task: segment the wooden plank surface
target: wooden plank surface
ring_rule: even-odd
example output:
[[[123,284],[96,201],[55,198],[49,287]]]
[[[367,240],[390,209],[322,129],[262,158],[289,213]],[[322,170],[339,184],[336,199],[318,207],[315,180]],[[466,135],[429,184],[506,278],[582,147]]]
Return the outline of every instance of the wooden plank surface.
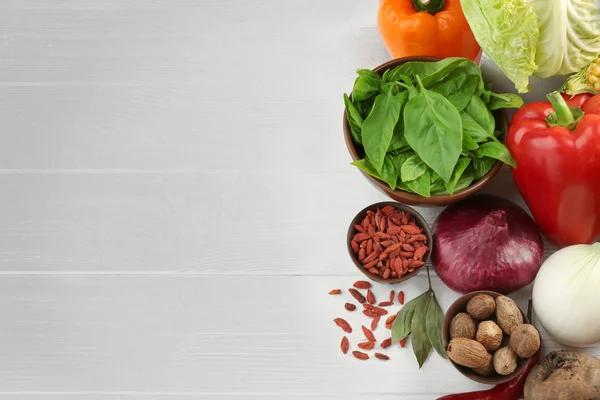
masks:
[[[350,91],[357,68],[372,68],[389,59],[374,23],[378,3],[361,0],[170,0],[2,0],[0,10],[0,212],[0,399],[39,400],[181,400],[191,398],[272,399],[432,399],[439,395],[483,387],[464,378],[445,361],[433,354],[420,371],[410,350],[390,349],[391,361],[362,363],[339,353],[340,331],[331,321],[342,313],[342,299],[326,295],[331,287],[347,287],[360,276],[349,260],[344,241],[349,220],[364,206],[388,199],[374,189],[352,165],[341,134],[342,93]],[[506,169],[485,189],[523,204]],[[427,289],[424,274],[398,287],[411,298]],[[484,71],[502,92],[513,89],[493,65],[484,60]],[[433,273],[434,287],[445,310],[458,295],[444,287]],[[442,208],[418,208],[431,224]],[[361,314],[349,318],[355,327],[351,342],[359,341]],[[547,352],[559,347],[543,332]],[[530,288],[526,288],[516,296],[524,307]],[[389,288],[376,287],[380,296]],[[537,91],[526,99],[540,98]],[[589,351],[600,355],[599,346]]]
[[[433,395],[483,387],[468,381],[441,358],[432,354],[422,370],[418,370],[412,351],[396,346],[385,351],[393,359],[387,363],[376,360],[362,362],[341,354],[338,347],[343,332],[332,323],[333,317],[344,316],[355,328],[349,339],[354,345],[363,338],[359,327],[369,320],[358,312],[352,314],[343,309],[343,302],[352,301],[346,290],[356,277],[270,276],[241,277],[140,275],[119,276],[79,275],[5,276],[0,282],[0,359],[0,392],[43,391],[62,393],[192,393],[210,398],[213,394],[292,396],[334,396],[345,394],[383,395],[397,393],[409,398],[413,395]],[[408,301],[423,292],[427,285],[426,276],[422,275],[401,285]],[[436,281],[434,285],[442,308],[446,309],[458,296]],[[380,299],[389,296],[389,285],[377,285],[373,291]],[[527,288],[514,296],[523,308],[529,293]],[[381,325],[374,332],[380,340],[388,336],[389,332]],[[327,294],[334,287],[341,287],[345,293],[337,298]],[[546,351],[558,346],[543,333]]]

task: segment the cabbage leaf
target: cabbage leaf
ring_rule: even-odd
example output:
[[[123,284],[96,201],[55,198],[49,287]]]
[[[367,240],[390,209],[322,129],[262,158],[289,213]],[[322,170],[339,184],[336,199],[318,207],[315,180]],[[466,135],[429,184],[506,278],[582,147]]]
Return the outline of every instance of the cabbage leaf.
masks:
[[[540,34],[536,55],[536,62],[539,68],[533,75],[541,78],[545,78],[556,75],[565,75],[577,72],[587,65],[600,54],[600,5],[598,0],[529,0],[538,17]]]
[[[518,91],[522,93],[528,91],[529,78],[538,68],[535,61],[539,35],[538,19],[531,4],[526,0],[461,0],[463,11],[477,41],[483,50],[507,76],[515,85]],[[539,0],[548,3],[555,0]]]

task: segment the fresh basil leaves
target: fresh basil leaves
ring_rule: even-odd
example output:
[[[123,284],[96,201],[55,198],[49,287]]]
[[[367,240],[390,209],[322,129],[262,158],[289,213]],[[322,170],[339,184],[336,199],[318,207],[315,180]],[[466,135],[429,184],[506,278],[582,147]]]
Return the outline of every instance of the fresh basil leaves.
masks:
[[[409,100],[404,109],[403,117],[407,142],[415,151],[424,162],[447,182],[449,181],[462,149],[462,124],[459,112],[443,95],[426,89],[417,76],[420,90],[418,95]]]
[[[483,81],[480,68],[470,60],[456,57],[434,62],[410,62],[384,72],[382,77],[373,71],[364,69],[358,70],[351,97],[344,94],[346,114],[352,138],[364,159],[351,163],[364,172],[386,183],[393,189],[398,189],[429,197],[433,195],[451,194],[464,189],[487,174],[498,161],[516,167],[515,162],[507,148],[498,138],[499,132],[492,111],[503,108],[520,108],[523,104],[522,98],[513,94],[497,94],[492,92],[490,83]]]

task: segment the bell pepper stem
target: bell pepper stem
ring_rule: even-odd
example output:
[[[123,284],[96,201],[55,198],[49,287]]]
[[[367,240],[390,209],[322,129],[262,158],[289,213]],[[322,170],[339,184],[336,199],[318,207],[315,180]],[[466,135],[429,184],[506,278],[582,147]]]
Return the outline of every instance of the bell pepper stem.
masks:
[[[552,104],[556,118],[554,125],[565,127],[573,130],[574,126],[573,125],[577,122],[570,108],[567,104],[565,100],[557,90],[547,95],[548,100]]]
[[[436,14],[436,13],[445,9],[446,0],[412,0],[413,8],[418,12],[427,12],[431,14]]]

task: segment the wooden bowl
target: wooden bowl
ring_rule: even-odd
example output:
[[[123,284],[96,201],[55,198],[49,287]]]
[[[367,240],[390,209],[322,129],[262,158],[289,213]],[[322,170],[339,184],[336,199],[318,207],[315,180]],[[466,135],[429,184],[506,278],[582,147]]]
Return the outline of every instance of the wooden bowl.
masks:
[[[367,180],[379,190],[394,200],[403,203],[411,205],[430,206],[446,206],[469,197],[479,191],[495,177],[502,167],[503,163],[498,161],[490,171],[482,178],[467,188],[453,194],[439,195],[435,195],[428,198],[415,194],[396,189],[392,190],[387,183],[375,178],[365,172],[360,171]],[[363,158],[364,152],[363,147],[353,141],[345,109],[343,119],[343,128],[346,145],[354,162]],[[381,75],[388,69],[392,69],[407,62],[414,61],[435,62],[441,60],[440,58],[415,56],[417,57],[408,57],[391,60],[375,68],[374,71]],[[507,133],[509,125],[508,115],[504,109],[500,109],[492,112],[496,121],[496,129],[502,130]],[[500,138],[504,141],[505,134]]]
[[[414,209],[407,205],[395,202],[380,202],[371,205],[360,211],[352,220],[348,229],[347,236],[347,248],[351,259],[358,270],[371,280],[377,282],[385,284],[396,284],[407,280],[417,275],[425,266],[425,264],[416,268],[413,272],[400,277],[385,279],[377,275],[374,275],[364,268],[351,246],[351,242],[354,236],[358,232],[353,225],[359,224],[364,218],[369,210],[376,212],[378,208],[381,209],[387,206],[392,206],[398,210],[408,213],[414,217],[416,225],[423,229],[423,233],[427,238],[427,244],[428,250],[421,260],[426,263],[431,255],[433,243],[431,230],[424,218]]]
[[[449,329],[451,320],[460,312],[466,312],[466,306],[470,299],[479,294],[486,294],[495,298],[503,295],[496,292],[483,290],[468,293],[459,298],[451,305],[447,311],[443,322],[442,333],[443,346],[447,350],[450,339]],[[477,382],[494,385],[507,382],[515,378],[518,374],[524,370],[529,359],[518,358],[518,362],[516,370],[512,374],[504,376],[497,374],[490,376],[482,376],[477,374],[467,367],[462,366],[450,360],[453,366],[466,377]],[[525,324],[530,324],[526,314],[519,308],[523,316],[523,320]]]

